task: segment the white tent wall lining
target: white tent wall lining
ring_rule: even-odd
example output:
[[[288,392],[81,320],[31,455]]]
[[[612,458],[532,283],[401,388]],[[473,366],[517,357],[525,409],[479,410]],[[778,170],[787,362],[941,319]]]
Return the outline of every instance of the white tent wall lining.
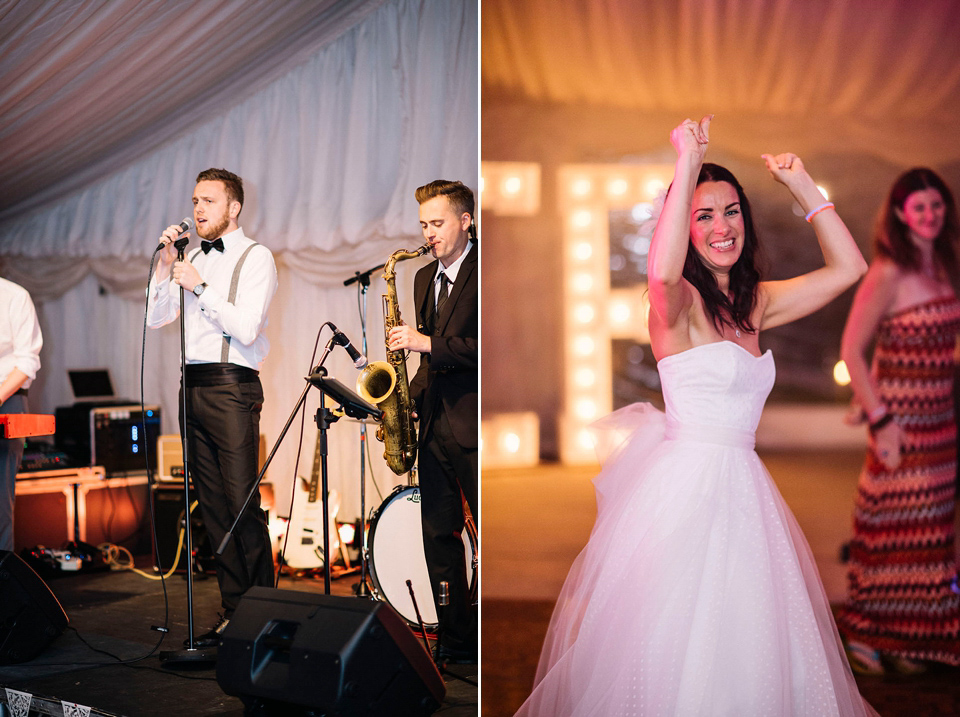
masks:
[[[281,285],[269,311],[267,334],[272,347],[261,374],[266,399],[260,428],[272,445],[301,391],[321,322],[331,320],[358,344],[361,338],[356,286],[342,286],[353,273],[382,264],[394,250],[420,246],[414,188],[438,177],[461,180],[478,189],[477,3],[440,0],[395,0],[383,4],[349,31],[235,106],[227,106],[158,149],[59,201],[14,217],[0,225],[5,275],[30,289],[38,303],[45,340],[40,377],[31,392],[32,409],[47,412],[71,401],[66,368],[106,366],[112,369],[120,396],[138,399],[143,310],[149,258],[162,228],[190,213],[190,198],[198,170],[222,165],[243,176],[247,195],[240,222],[247,234],[271,248],[277,257]],[[145,357],[145,399],[163,406],[163,431],[176,433],[179,372],[179,333],[175,326],[148,332]],[[343,517],[359,515],[359,426],[342,420],[330,433],[331,486],[343,493]],[[289,495],[297,446],[295,425],[267,474],[281,495]],[[368,327],[371,359],[384,357],[381,301],[383,282],[378,278],[370,288]],[[404,315],[411,318],[413,274],[423,259],[398,265],[398,286]],[[374,480],[384,496],[398,480],[384,465],[380,444],[370,440]],[[350,386],[357,375],[348,357],[338,350],[327,363],[333,374]],[[299,474],[309,476],[316,433],[308,424]],[[380,504],[375,489],[368,483],[367,508]],[[306,406],[314,412],[319,396],[313,390]],[[415,355],[407,362],[412,373],[419,361]]]

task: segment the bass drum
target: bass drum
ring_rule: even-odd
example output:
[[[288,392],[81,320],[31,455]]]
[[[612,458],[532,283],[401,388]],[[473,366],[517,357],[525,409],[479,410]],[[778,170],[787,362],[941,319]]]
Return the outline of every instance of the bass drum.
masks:
[[[410,579],[424,626],[428,628],[437,627],[438,619],[427,568],[422,538],[420,494],[419,486],[400,486],[396,487],[373,515],[369,531],[368,563],[375,598],[386,602],[393,608],[412,626],[418,627],[417,616],[406,581]],[[462,537],[464,545],[468,581],[472,602],[476,602],[476,532],[472,519],[468,518]]]

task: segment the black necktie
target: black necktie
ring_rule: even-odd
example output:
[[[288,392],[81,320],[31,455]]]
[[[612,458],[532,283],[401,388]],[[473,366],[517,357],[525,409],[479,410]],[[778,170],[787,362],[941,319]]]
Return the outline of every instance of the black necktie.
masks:
[[[439,279],[440,283],[436,306],[436,313],[438,317],[441,315],[443,308],[448,298],[448,289],[450,282],[449,282],[445,273],[441,272],[439,275]]]
[[[212,249],[216,249],[217,251],[222,253],[224,250],[224,245],[221,237],[213,241],[207,241],[205,240],[201,242],[201,247],[204,254],[208,254]]]

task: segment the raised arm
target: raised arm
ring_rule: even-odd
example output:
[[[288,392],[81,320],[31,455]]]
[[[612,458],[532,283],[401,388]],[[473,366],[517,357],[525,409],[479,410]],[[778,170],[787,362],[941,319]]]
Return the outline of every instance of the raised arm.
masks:
[[[767,297],[760,325],[761,329],[781,325],[806,316],[823,307],[856,282],[867,271],[867,265],[855,241],[835,210],[830,206],[815,213],[811,219],[825,262],[825,267],[788,280],[764,282],[761,286]],[[792,154],[762,155],[768,169],[775,180],[785,185],[799,204],[805,214],[810,214],[827,203],[823,196],[797,156]]]
[[[674,177],[654,233],[648,257],[648,272],[650,306],[656,316],[652,319],[668,330],[676,328],[683,318],[692,301],[692,289],[683,278],[682,273],[690,241],[690,220],[694,191],[709,139],[710,114],[697,123],[687,119],[672,131],[670,139],[678,154]]]

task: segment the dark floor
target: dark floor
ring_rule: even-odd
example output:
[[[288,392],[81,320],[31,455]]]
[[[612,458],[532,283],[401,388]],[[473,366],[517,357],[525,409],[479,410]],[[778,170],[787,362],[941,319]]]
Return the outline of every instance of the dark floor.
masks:
[[[24,664],[0,667],[0,686],[52,700],[58,708],[61,700],[91,707],[93,715],[122,715],[126,717],[158,717],[172,714],[195,715],[226,715],[239,717],[245,713],[240,699],[226,695],[216,680],[215,664],[175,671],[161,666],[158,651],[178,650],[187,634],[186,580],[181,574],[167,580],[169,614],[165,605],[161,584],[129,572],[107,572],[72,574],[47,579],[47,584],[60,601],[70,619],[70,627],[37,658]],[[201,575],[194,583],[194,613],[196,632],[203,632],[216,622],[219,596],[215,578]],[[478,714],[478,689],[447,675],[445,700],[436,714],[460,717]],[[279,587],[322,594],[324,587],[322,578],[282,578]],[[351,596],[358,577],[352,574],[331,582],[332,595]],[[476,682],[478,667],[454,666],[455,672]],[[169,632],[160,643],[161,633],[151,630],[151,626],[168,624]],[[142,660],[124,665],[117,664],[117,659]],[[150,558],[143,558],[137,565],[150,566]]]
[[[496,684],[497,690],[484,690],[482,717],[499,717],[513,715],[530,692],[542,643],[553,607],[552,602],[513,600],[484,600],[482,606],[483,616],[482,627],[483,655],[482,668],[485,684]],[[856,677],[861,693],[883,717],[947,717],[960,715],[960,669],[941,665],[931,665],[927,673],[911,677],[892,674],[879,677]]]

